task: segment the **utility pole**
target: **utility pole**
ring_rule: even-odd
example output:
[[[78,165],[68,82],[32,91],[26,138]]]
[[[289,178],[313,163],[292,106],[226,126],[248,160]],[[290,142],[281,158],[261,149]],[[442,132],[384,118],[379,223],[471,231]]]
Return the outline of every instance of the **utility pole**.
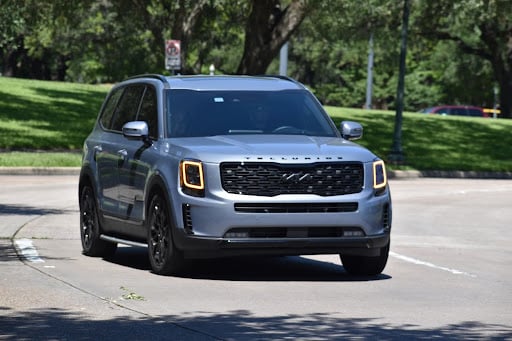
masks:
[[[367,69],[367,79],[366,96],[365,109],[371,109],[372,107],[372,101],[373,71],[374,58],[373,39],[373,32],[370,33],[369,46],[368,62]]]
[[[403,164],[405,160],[402,148],[402,121],[404,102],[404,91],[406,66],[407,36],[410,5],[410,0],[404,0],[403,17],[401,37],[400,59],[399,64],[399,76],[397,89],[396,108],[395,123],[392,148],[388,160],[394,164]]]

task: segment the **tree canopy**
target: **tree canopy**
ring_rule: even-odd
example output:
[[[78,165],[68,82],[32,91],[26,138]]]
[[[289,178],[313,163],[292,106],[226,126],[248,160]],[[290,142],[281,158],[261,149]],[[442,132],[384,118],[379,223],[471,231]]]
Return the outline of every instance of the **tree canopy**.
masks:
[[[285,42],[289,43],[288,75],[308,85],[325,104],[362,107],[365,99],[369,37],[373,36],[374,60],[373,107],[394,109],[397,85],[402,3],[394,0],[368,0],[355,2],[350,0],[131,0],[86,0],[65,2],[29,0],[0,0],[0,72],[5,76],[93,83],[116,82],[134,74],[149,73],[165,73],[164,47],[166,38],[181,40],[181,74],[208,73],[208,68],[212,63],[218,72],[228,74],[252,74],[277,73],[279,51]],[[405,110],[414,111],[438,104],[468,104],[492,107],[497,98],[504,117],[512,117],[512,2],[508,0],[445,0],[429,1],[411,0],[407,65],[405,81]]]

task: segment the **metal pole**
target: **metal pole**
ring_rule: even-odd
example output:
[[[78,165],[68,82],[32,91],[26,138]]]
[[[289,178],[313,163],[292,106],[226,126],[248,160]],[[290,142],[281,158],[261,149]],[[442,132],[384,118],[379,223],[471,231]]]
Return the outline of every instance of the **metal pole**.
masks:
[[[404,0],[403,19],[401,37],[400,62],[399,69],[399,76],[397,90],[396,107],[395,124],[392,148],[389,157],[389,162],[397,164],[402,164],[405,160],[402,148],[402,121],[404,102],[404,92],[406,65],[407,39],[408,23],[409,18],[410,0]]]
[[[371,109],[372,107],[372,95],[373,73],[373,63],[374,59],[373,38],[373,32],[370,34],[369,45],[368,63],[367,68],[367,78],[366,97],[365,108],[367,109]]]
[[[283,76],[287,76],[287,72],[288,54],[288,42],[286,42],[282,47],[280,51],[280,58],[279,75]]]

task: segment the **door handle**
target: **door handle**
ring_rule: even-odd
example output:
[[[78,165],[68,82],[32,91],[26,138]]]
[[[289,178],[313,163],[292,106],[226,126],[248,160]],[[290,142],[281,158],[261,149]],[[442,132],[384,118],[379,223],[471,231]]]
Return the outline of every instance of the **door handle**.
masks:
[[[102,152],[103,150],[101,145],[95,145],[93,148],[93,157],[95,162],[97,159],[97,154]]]
[[[120,149],[122,150],[118,150],[117,153],[119,155],[124,159],[127,157],[128,153],[126,149]]]

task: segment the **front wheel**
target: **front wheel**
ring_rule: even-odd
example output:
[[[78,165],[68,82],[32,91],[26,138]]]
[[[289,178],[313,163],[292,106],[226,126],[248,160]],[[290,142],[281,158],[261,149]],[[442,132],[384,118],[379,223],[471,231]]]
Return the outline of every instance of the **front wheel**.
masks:
[[[148,236],[148,250],[150,263],[154,273],[161,275],[177,274],[183,268],[184,262],[182,253],[174,245],[172,237],[172,225],[170,213],[165,199],[160,194],[155,194],[152,199],[149,207],[147,224]]]
[[[80,231],[83,254],[88,256],[103,257],[109,257],[113,255],[117,248],[117,244],[105,241],[100,239],[101,229],[98,216],[96,201],[93,190],[90,186],[86,185],[82,190],[79,203],[80,209]]]
[[[372,276],[380,274],[384,269],[387,263],[388,256],[389,254],[390,244],[388,241],[388,244],[380,249],[380,253],[379,256],[372,257],[366,256],[344,255],[340,255],[341,263],[342,261],[343,266],[347,272],[353,275],[357,275]]]

